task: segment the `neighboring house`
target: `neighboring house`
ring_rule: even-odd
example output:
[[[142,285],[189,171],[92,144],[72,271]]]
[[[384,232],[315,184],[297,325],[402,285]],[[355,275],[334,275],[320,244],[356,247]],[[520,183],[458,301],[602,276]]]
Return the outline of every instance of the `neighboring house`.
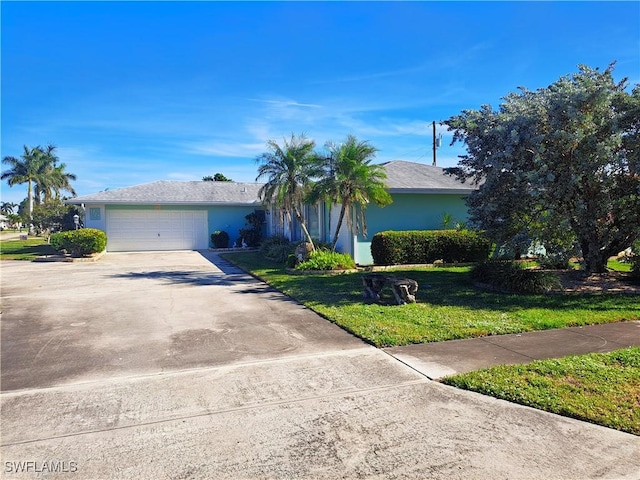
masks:
[[[72,199],[67,202],[84,205],[85,211],[85,227],[103,229],[107,234],[109,251],[174,250],[209,248],[210,234],[218,229],[228,232],[233,243],[238,237],[238,231],[245,226],[245,216],[256,211],[267,210],[260,201],[258,193],[262,183],[213,182],[195,181],[191,182],[159,181],[152,183],[101,192]],[[387,174],[386,184],[393,199],[392,204],[383,208],[369,206],[366,213],[368,236],[352,235],[344,223],[337,246],[339,251],[351,254],[359,265],[373,264],[369,244],[374,234],[386,230],[413,230],[442,229],[445,215],[449,215],[457,221],[466,222],[468,214],[465,199],[476,187],[444,174],[443,168],[403,161],[394,161],[383,164]],[[339,206],[321,205],[305,207],[305,218],[312,237],[325,241],[331,241],[340,210]],[[284,234],[289,231],[280,212],[274,208],[266,212],[266,235]],[[303,239],[298,229],[294,228],[294,241]]]
[[[264,210],[257,194],[262,184],[250,183],[193,181],[189,182],[169,181],[159,181],[151,183],[111,190],[70,199],[66,202],[84,206],[85,216],[84,227],[101,229],[107,233],[107,251],[139,251],[205,249],[210,246],[210,236],[214,231],[223,230],[229,234],[231,243],[237,239],[239,230],[245,226],[245,217],[257,210]]]

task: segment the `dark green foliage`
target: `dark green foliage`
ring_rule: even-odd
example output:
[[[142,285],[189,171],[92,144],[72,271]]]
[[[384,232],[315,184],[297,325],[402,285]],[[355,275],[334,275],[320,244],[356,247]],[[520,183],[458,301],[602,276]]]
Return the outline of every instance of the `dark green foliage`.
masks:
[[[105,250],[107,242],[106,233],[101,230],[90,228],[83,228],[85,229],[74,230],[56,233],[52,235],[50,240],[52,247],[59,251],[64,250],[74,256],[83,256],[101,252]]]
[[[640,280],[640,239],[637,239],[632,246],[632,254],[631,261],[632,265],[631,272],[631,278],[635,280]]]
[[[308,259],[296,265],[296,270],[346,270],[355,268],[355,263],[353,259],[350,255],[328,250],[317,250],[310,252]]]
[[[255,247],[260,244],[262,237],[262,230],[265,222],[264,217],[264,211],[257,211],[245,216],[246,223],[245,228],[239,229],[239,237],[236,243],[236,246],[241,247],[244,240],[248,247]]]
[[[290,255],[293,255],[295,248],[295,244],[291,243],[285,236],[274,236],[263,240],[260,246],[260,251],[265,257],[276,261],[280,263],[285,263]]]
[[[559,279],[554,273],[524,268],[522,265],[516,262],[494,261],[481,262],[471,270],[471,276],[473,280],[487,284],[498,289],[516,293],[536,294],[545,293],[561,287]]]
[[[229,234],[225,231],[216,231],[211,234],[211,240],[215,248],[228,248],[229,244]]]
[[[387,231],[376,234],[372,239],[371,250],[374,261],[376,265],[428,264],[438,260],[442,260],[447,263],[460,262],[473,262],[485,260],[489,255],[491,244],[483,235],[475,231],[467,230],[429,230],[427,231]]]

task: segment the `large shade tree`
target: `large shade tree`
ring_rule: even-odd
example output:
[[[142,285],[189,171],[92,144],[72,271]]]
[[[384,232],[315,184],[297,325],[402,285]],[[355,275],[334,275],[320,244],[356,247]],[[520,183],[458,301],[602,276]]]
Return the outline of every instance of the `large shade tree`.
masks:
[[[521,88],[519,93],[508,94],[497,111],[486,105],[479,110],[466,110],[444,122],[454,131],[454,140],[466,143],[468,154],[462,156],[455,173],[463,180],[472,178],[485,183],[469,197],[470,221],[483,229],[497,242],[507,242],[521,235],[540,241],[549,248],[566,248],[574,241],[582,252],[586,272],[605,272],[608,257],[630,246],[635,239],[640,237],[640,85],[629,91],[626,79],[619,82],[613,80],[613,64],[603,71],[583,66],[575,74],[561,78],[550,86],[533,91]]]
[[[386,175],[383,166],[371,163],[378,150],[366,141],[359,141],[354,135],[349,135],[343,143],[337,145],[332,143],[327,144],[329,155],[325,158],[323,177],[313,185],[308,200],[312,203],[322,200],[329,201],[336,205],[342,205],[331,246],[335,249],[345,219],[349,230],[354,234],[367,234],[365,210],[367,206],[372,203],[378,206],[385,206],[393,202],[387,190],[384,181]]]
[[[292,134],[290,139],[283,139],[282,146],[272,139],[267,142],[268,151],[258,156],[256,160],[259,166],[256,180],[266,178],[266,182],[259,191],[260,198],[266,203],[281,208],[287,218],[291,234],[293,234],[293,217],[297,220],[305,236],[306,241],[314,245],[305,222],[303,206],[303,200],[314,178],[318,177],[321,172],[315,150],[315,142],[302,135],[298,136]]]

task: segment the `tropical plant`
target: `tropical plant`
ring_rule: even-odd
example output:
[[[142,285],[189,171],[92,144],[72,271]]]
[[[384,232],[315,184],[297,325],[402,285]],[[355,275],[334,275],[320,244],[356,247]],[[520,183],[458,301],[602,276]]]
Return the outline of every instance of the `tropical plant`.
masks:
[[[356,268],[355,262],[350,255],[333,251],[319,249],[310,253],[309,258],[295,266],[295,270],[347,270]]]
[[[319,166],[317,156],[314,151],[315,142],[302,135],[296,137],[293,133],[290,139],[284,139],[282,146],[273,140],[269,140],[267,144],[269,151],[260,155],[255,159],[259,165],[257,179],[266,178],[266,182],[259,191],[260,198],[268,205],[273,205],[281,209],[287,218],[291,237],[293,239],[293,217],[298,221],[307,241],[313,245],[313,241],[307,228],[303,213],[303,201],[309,189],[313,179],[318,177],[322,172]]]
[[[253,212],[245,216],[245,226],[239,230],[238,246],[242,246],[243,242],[249,247],[255,247],[259,245],[261,241],[264,222],[264,215],[261,215],[255,212]]]
[[[9,156],[4,157],[2,161],[10,167],[7,171],[3,172],[0,178],[7,181],[8,185],[12,186],[27,183],[27,196],[29,220],[33,219],[34,199],[37,204],[52,198],[58,198],[61,191],[65,190],[75,194],[70,181],[75,180],[76,176],[65,171],[66,164],[58,164],[58,158],[55,154],[55,146],[49,145],[44,149],[39,146],[30,148],[25,145],[23,153],[20,158]]]
[[[466,110],[444,122],[454,131],[454,141],[464,141],[468,151],[454,171],[460,179],[483,180],[483,185],[468,198],[471,222],[485,231],[492,240],[501,245],[522,234],[528,235],[532,241],[546,245],[550,239],[554,250],[569,252],[575,243],[580,248],[586,272],[605,272],[608,258],[627,247],[636,238],[640,237],[640,85],[628,92],[626,79],[616,84],[613,78],[613,64],[603,71],[580,65],[578,73],[561,78],[550,86],[533,91],[525,90],[507,95],[497,111],[486,105],[478,111]]]
[[[14,213],[14,209],[18,206],[18,204],[10,202],[1,202],[0,207],[0,213],[4,215],[6,215]]]
[[[48,145],[44,152],[44,157],[46,161],[43,166],[43,171],[41,177],[35,186],[34,190],[36,203],[45,202],[54,199],[60,199],[60,195],[61,191],[68,191],[75,197],[76,193],[70,182],[76,180],[76,175],[66,172],[66,164],[62,163],[58,163],[59,159],[55,153],[55,147]]]
[[[367,236],[366,217],[365,212],[369,203],[373,203],[378,206],[383,207],[392,203],[392,198],[386,190],[384,181],[386,174],[382,166],[370,163],[375,157],[377,149],[365,141],[358,141],[355,136],[349,134],[344,143],[338,145],[331,143],[326,144],[330,154],[324,159],[324,173],[321,179],[313,185],[307,198],[308,202],[315,203],[321,200],[330,201],[334,204],[341,204],[341,209],[332,242],[332,249],[335,249],[343,223],[345,219],[350,232]]]

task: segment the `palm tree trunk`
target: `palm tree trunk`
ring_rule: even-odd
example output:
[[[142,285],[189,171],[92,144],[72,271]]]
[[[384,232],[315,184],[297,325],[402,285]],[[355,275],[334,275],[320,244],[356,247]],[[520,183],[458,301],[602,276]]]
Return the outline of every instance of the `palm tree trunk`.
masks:
[[[304,219],[296,206],[293,207],[295,215],[297,219],[300,223],[301,228],[306,238],[307,242],[311,244],[312,250],[315,250],[315,246],[306,226]]]
[[[30,178],[28,181],[28,204],[29,218],[32,222],[33,218],[33,212],[34,204],[33,193],[32,182]]]
[[[332,250],[335,251],[340,231],[342,225],[346,210],[346,205],[347,204],[343,203],[341,205],[341,209],[338,222],[336,228],[334,236],[332,243]]]

